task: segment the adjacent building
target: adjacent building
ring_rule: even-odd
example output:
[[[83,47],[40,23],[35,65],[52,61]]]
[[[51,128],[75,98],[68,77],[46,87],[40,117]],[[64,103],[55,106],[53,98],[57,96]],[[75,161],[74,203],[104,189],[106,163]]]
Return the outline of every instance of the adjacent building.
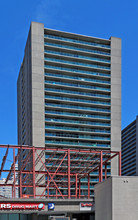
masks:
[[[4,178],[0,180],[0,184],[3,184],[3,186],[0,186],[0,196],[1,200],[3,198],[12,198],[13,197],[12,192],[12,186],[5,186],[7,185],[4,186],[6,179],[7,178]],[[16,198],[18,198],[19,193],[18,188],[17,186],[15,194]],[[12,179],[8,181],[9,182],[7,183],[12,185],[13,183],[13,179]]]
[[[20,70],[18,81],[18,144],[34,146],[42,146],[58,148],[85,148],[111,150],[121,150],[121,38],[112,37],[109,39],[104,39],[76,34],[53,30],[45,28],[43,23],[32,22],[28,36],[25,49],[24,58]],[[113,163],[108,165],[108,176],[111,174],[117,175],[118,171],[117,163],[114,159]],[[93,196],[93,185],[98,182],[97,172],[91,178],[91,196]],[[87,192],[84,185],[81,189],[81,194],[86,196]],[[43,158],[43,162],[48,153]]]
[[[138,115],[135,120],[122,130],[122,175],[127,176],[134,176],[138,175],[138,140]]]
[[[12,185],[14,180],[14,176],[12,172],[8,181],[8,184],[11,184],[11,186],[8,186],[4,183],[6,182],[6,178],[4,178],[0,179],[0,184],[3,184],[3,186],[0,186],[0,198],[11,198],[13,197],[12,192]],[[19,198],[19,194],[18,187],[16,187],[15,192],[15,197],[18,198]],[[18,173],[16,172],[15,171],[16,184],[18,184],[18,180],[17,180],[18,178],[17,177]],[[15,164],[15,170],[18,170],[18,164]]]

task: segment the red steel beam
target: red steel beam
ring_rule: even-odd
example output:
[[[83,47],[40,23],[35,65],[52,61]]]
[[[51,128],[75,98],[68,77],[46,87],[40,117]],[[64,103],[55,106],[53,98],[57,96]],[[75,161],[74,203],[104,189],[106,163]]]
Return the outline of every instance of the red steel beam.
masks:
[[[0,145],[0,148],[7,148],[7,146],[10,148],[23,149],[27,149],[29,150],[34,148],[32,146],[20,145]],[[86,150],[74,149],[70,149],[71,152],[75,152],[90,153],[96,153],[98,154],[102,151],[98,150]],[[35,147],[35,149],[42,150],[57,151],[57,150],[60,151],[64,152],[68,150],[67,149],[55,148],[39,147]],[[104,150],[103,149],[103,153],[118,153],[118,151]]]
[[[88,173],[83,174],[78,178],[80,179],[86,176],[92,172],[93,172],[99,168],[99,163],[97,166],[89,170]],[[79,174],[78,173],[78,175],[79,175]]]
[[[63,199],[64,197],[58,187],[53,178],[55,177],[53,176],[57,173],[55,172],[55,173],[52,177],[51,172],[50,174],[47,168],[41,159],[37,153],[37,150],[36,153],[40,160],[42,164],[44,164],[44,166],[48,173],[51,179],[49,180],[54,182],[57,189],[62,196]],[[49,185],[49,183],[47,187],[46,185],[46,187],[44,191],[42,194],[43,196],[43,193],[44,193],[46,189]],[[67,152],[63,158],[63,161],[64,159],[67,155]],[[58,165],[60,166],[62,162],[61,160],[61,163]],[[57,167],[57,170],[56,171],[59,169]]]
[[[48,163],[49,162],[50,163],[54,157],[56,155],[57,151],[52,151],[54,152],[52,156],[50,158],[46,158],[45,162]],[[47,153],[47,152],[46,151],[46,153]]]
[[[101,173],[100,164],[99,167],[99,184],[101,181]]]
[[[103,165],[108,162],[108,161],[112,159],[118,155],[118,152],[115,152],[114,155],[111,156],[107,159],[103,161]]]
[[[70,199],[70,149],[68,149],[68,199]]]
[[[105,181],[107,178],[107,163],[105,163]]]
[[[20,186],[19,184],[20,190],[20,198],[22,198],[22,175],[20,171]]]
[[[27,155],[27,157],[26,157],[24,162],[25,162],[21,168],[20,171],[23,171],[25,168],[27,164],[27,163],[31,157],[33,151],[31,149]]]
[[[76,198],[77,200],[77,196],[78,192],[77,194],[78,189],[78,185],[77,174],[76,175]]]
[[[63,161],[64,161],[65,158],[67,156],[67,152],[65,154],[59,165],[57,168],[54,174],[52,175],[52,177],[49,182],[49,181],[47,186],[49,188],[49,185],[52,180],[54,182],[54,180],[53,179],[56,174]],[[48,171],[49,172],[49,171]],[[50,174],[50,173],[49,173]],[[62,193],[61,193],[62,194]]]
[[[82,154],[84,155],[82,155],[78,153],[79,157],[78,161],[77,159],[76,161],[71,159],[71,163],[73,164],[73,162],[75,167],[76,165],[76,163],[78,167],[83,164],[84,163],[84,159],[87,155]],[[73,168],[70,170],[74,170],[74,166]],[[74,157],[73,159],[75,159]],[[85,161],[85,163],[86,163],[86,162]],[[76,169],[77,169],[77,168],[76,167]],[[78,168],[78,169],[79,169],[80,168]]]
[[[103,152],[101,150],[100,157],[100,182],[104,181],[103,180]]]
[[[88,173],[86,173],[82,174],[79,178],[80,180],[83,176],[84,177],[89,173],[91,173],[93,169],[96,170],[94,169],[98,169],[99,165],[99,163],[96,167],[89,170]],[[98,162],[99,160],[98,158],[95,162],[94,160],[93,162],[90,166],[94,165],[93,164]],[[81,174],[80,172],[79,175]]]
[[[49,176],[47,176],[47,186],[48,184],[47,195],[49,199]]]
[[[56,160],[54,161],[56,162],[52,163],[52,165],[51,169],[48,170],[51,171],[53,166],[60,163],[58,163],[61,159],[62,161],[63,155],[59,155],[61,156]],[[66,153],[68,152],[67,150]]]
[[[41,151],[39,155],[41,158],[42,158],[45,153],[44,151]],[[38,156],[35,161],[35,166],[38,164],[39,160]],[[34,146],[33,149],[35,148]]]
[[[90,175],[88,173],[88,200],[90,197]]]
[[[35,180],[35,148],[33,146],[33,195],[34,199],[36,195],[36,191]]]
[[[43,175],[37,180],[36,184],[40,184],[40,183],[45,177],[45,175]]]
[[[89,165],[82,170],[79,174],[80,174],[85,170],[91,166],[100,159],[95,160],[97,161],[92,161],[92,163],[89,162]],[[98,154],[94,154],[91,159],[92,159]]]
[[[2,160],[2,162],[0,170],[0,176],[1,178],[1,174],[3,170],[7,157],[9,148],[7,147],[6,153],[5,154]]]
[[[81,183],[79,178],[79,198],[80,200],[81,192]]]
[[[24,171],[23,169],[22,174],[33,174],[33,171],[25,170]],[[37,170],[39,171],[35,171],[35,173],[40,174],[48,174],[48,172],[46,171],[41,171]],[[62,172],[58,173],[58,171],[56,175],[60,175],[63,176],[61,175],[65,176],[63,175],[67,176],[68,175],[67,172]],[[3,172],[8,172],[11,170],[3,170]],[[75,176],[76,173],[72,173],[74,174],[70,174],[71,176]],[[20,170],[16,170],[17,173],[20,173]],[[55,173],[53,172],[49,172],[53,175]],[[79,174],[78,172],[77,174]]]
[[[17,160],[19,156],[20,152],[18,150],[17,156],[16,154],[15,160],[12,164],[7,177],[5,181],[5,185],[7,183],[10,177],[12,170],[13,172],[14,162],[16,163]]]
[[[37,179],[37,184],[35,181],[36,175],[41,174],[44,176],[47,175],[51,178],[49,179],[48,188],[53,186],[56,190],[54,195],[48,195],[51,196],[61,197],[63,198],[67,196],[68,198],[75,197],[78,195],[77,190],[78,185],[77,182],[79,179],[79,198],[83,196],[85,197],[85,195],[81,195],[80,180],[82,177],[87,175],[90,176],[89,174],[97,169],[98,169],[99,165],[100,165],[100,181],[102,181],[102,177],[103,165],[105,165],[105,178],[107,178],[107,163],[116,156],[118,155],[119,161],[119,175],[121,175],[121,153],[116,151],[105,151],[85,150],[71,149],[49,148],[43,148],[24,146],[18,146],[10,145],[9,148],[13,148],[15,153],[15,149],[25,149],[29,150],[28,156],[25,161],[21,161],[23,165],[20,170],[15,170],[15,164],[18,157],[13,156],[14,160],[10,170],[9,171],[7,178],[9,179],[11,172],[13,172],[15,177],[15,172],[20,173],[20,184],[15,184],[15,178],[14,179],[13,188],[15,187],[20,187],[20,194],[22,198],[22,188],[25,187],[32,187],[33,185],[33,189],[36,190],[36,187],[45,187],[45,189],[41,196],[42,197],[44,192],[47,188],[44,184],[40,184],[42,176],[38,181]],[[33,152],[38,150],[49,150],[49,151],[52,156],[57,153],[53,152],[54,151],[58,152],[56,151],[64,152],[64,156],[61,161],[59,158],[55,165],[54,163],[53,163],[55,171],[52,172],[52,167],[49,171],[43,162],[40,155],[37,154],[38,157],[36,161],[34,156],[31,157],[32,151]],[[42,166],[46,169],[45,171],[33,169],[29,171],[23,169],[26,167],[26,163],[30,161],[32,157],[32,163],[34,168],[36,162],[37,164],[40,160],[42,164]],[[32,185],[28,184],[26,184],[23,178],[23,174],[27,174],[26,176],[32,175],[33,177],[32,181]],[[99,162],[99,158],[91,163],[86,161],[85,163],[85,159],[92,154],[91,158],[98,156],[100,153],[100,163]],[[62,195],[62,194],[59,188],[60,186],[63,187],[63,186],[67,186],[68,188],[68,195]],[[70,193],[71,187],[74,183],[75,188],[74,191],[75,195],[71,195]],[[88,176],[88,198],[90,195],[90,180]],[[78,166],[80,164],[81,168],[76,169],[77,173],[76,171],[75,173],[73,169],[69,169],[74,166]],[[0,171],[0,173],[4,172],[8,172],[8,170],[4,170],[3,167]],[[67,163],[67,167],[65,163],[64,164],[65,166],[62,165],[64,158]],[[69,181],[63,181],[65,176],[65,179],[67,176],[68,180]],[[34,191],[32,196],[38,196]],[[1,147],[5,147],[8,145],[0,145],[0,149]],[[75,159],[79,154],[79,159],[75,161]],[[13,189],[13,196],[15,196],[15,190]],[[77,175],[77,181],[73,182],[75,177],[75,181]],[[52,160],[51,155],[48,161]],[[67,155],[65,154],[68,154],[68,159],[65,159]],[[57,190],[61,194],[59,195],[57,194]],[[94,164],[95,164],[93,168],[90,167]],[[8,186],[7,182],[4,184]],[[61,162],[58,165],[57,162]],[[110,154],[115,154],[113,155],[108,155]],[[75,158],[74,156],[75,153]],[[108,156],[109,158],[106,157]],[[83,167],[86,166],[85,168]]]
[[[14,173],[13,186],[13,193],[14,199],[16,195],[15,194],[16,191],[15,186],[15,148],[13,148],[13,162],[14,160],[13,165],[14,169]]]

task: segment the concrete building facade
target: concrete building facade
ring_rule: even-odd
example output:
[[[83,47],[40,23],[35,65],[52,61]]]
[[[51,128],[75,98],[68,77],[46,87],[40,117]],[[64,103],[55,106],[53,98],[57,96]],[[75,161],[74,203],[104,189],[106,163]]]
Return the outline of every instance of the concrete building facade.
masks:
[[[103,39],[75,34],[44,28],[44,24],[40,23],[32,22],[27,40],[23,62],[21,66],[17,84],[18,88],[18,144],[34,146],[58,147],[70,148],[85,148],[111,150],[121,150],[121,39],[113,37],[109,39]],[[112,164],[108,166],[108,177],[111,174],[117,175],[118,171],[117,162],[114,160]],[[91,179],[91,195],[93,198],[93,185],[98,182],[96,171],[94,175]],[[83,195],[87,194],[87,190],[83,186],[81,190]],[[45,161],[45,154],[42,160]]]
[[[137,210],[138,204],[138,186],[137,188],[138,182],[138,177],[129,177],[123,176],[125,177],[113,176],[115,177],[111,177],[103,182],[96,185],[95,188],[95,220],[99,220],[103,219],[110,220],[137,220],[138,218],[138,208]]]
[[[135,120],[122,130],[122,151],[122,175],[127,176],[137,176],[138,174],[138,115]]]
[[[6,198],[11,198],[13,197],[12,192],[12,186],[8,186],[5,184],[6,180],[6,178],[1,178],[0,180],[0,184],[3,184],[3,186],[0,186],[0,197],[1,199]],[[9,182],[7,183],[12,185],[14,181],[14,176],[12,172],[8,181]],[[15,197],[18,198],[19,196],[19,192],[18,187],[16,187],[15,192]],[[18,170],[18,164],[15,164],[15,170]],[[16,171],[15,173],[15,178],[17,178],[17,174],[18,175]],[[18,184],[18,180],[16,180],[16,184]]]

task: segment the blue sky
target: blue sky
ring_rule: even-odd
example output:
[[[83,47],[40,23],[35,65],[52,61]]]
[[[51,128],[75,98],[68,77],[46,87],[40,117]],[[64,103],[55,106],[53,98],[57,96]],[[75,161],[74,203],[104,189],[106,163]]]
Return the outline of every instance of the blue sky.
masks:
[[[138,67],[137,69],[138,60],[138,1],[134,0],[133,1],[115,0],[84,0],[24,0],[18,1],[14,0],[0,1],[0,4],[0,52],[0,119],[0,144],[17,144],[17,124],[16,83],[19,70],[23,57],[25,45],[30,24],[31,21],[35,21],[44,23],[45,27],[55,29],[103,38],[109,38],[113,36],[122,38],[122,128],[135,119],[135,118],[138,113]]]

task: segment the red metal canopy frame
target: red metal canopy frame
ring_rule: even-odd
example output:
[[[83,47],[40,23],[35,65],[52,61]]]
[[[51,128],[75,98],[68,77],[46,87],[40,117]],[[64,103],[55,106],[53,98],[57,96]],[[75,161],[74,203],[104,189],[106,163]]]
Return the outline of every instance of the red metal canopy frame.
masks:
[[[116,151],[104,150],[93,150],[70,149],[52,148],[42,147],[11,145],[0,145],[0,149],[5,148],[5,153],[3,157],[0,169],[0,178],[4,172],[6,174],[6,178],[4,183],[0,183],[0,186],[12,186],[12,197],[16,199],[16,189],[19,189],[19,198],[29,197],[38,198],[42,197],[49,198],[60,198],[65,199],[76,198],[90,198],[90,187],[92,183],[91,176],[92,172],[98,171],[98,178],[100,183],[107,178],[107,169],[109,169],[110,163],[113,158],[118,157],[118,172],[121,177],[121,152]],[[83,178],[87,179],[86,183],[87,185],[87,195],[81,195],[81,186]],[[12,163],[10,169],[3,168],[7,165],[6,164],[9,153]],[[9,183],[9,180],[11,180],[11,175],[13,181]],[[66,195],[65,193],[63,189],[66,189]],[[18,168],[14,165],[18,164]],[[50,193],[51,188],[53,193]]]

